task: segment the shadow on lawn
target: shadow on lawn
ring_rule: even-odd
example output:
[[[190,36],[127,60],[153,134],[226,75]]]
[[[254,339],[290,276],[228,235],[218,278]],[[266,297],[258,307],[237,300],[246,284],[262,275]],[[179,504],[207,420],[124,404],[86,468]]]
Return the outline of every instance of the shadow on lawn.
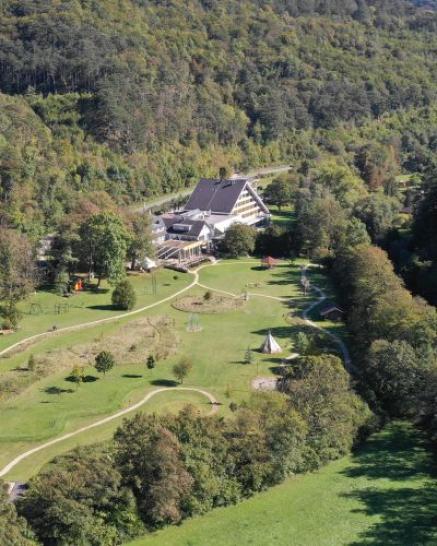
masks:
[[[266,284],[273,285],[284,285],[297,284],[300,282],[300,278],[301,274],[300,269],[296,269],[294,266],[286,265],[282,265],[280,266],[276,266],[272,275],[272,279]]]
[[[83,383],[92,383],[98,381],[99,379],[98,377],[91,375],[87,375],[83,377],[82,380]]]
[[[86,383],[92,383],[98,381],[99,379],[98,377],[91,375],[85,375],[87,376],[83,376],[79,382]],[[78,381],[77,377],[71,375],[67,377],[64,380],[72,383],[77,383]]]
[[[122,377],[125,378],[134,379],[138,379],[144,377],[140,374],[123,374]]]
[[[179,384],[177,381],[165,379],[157,379],[151,381],[151,384],[155,386],[170,387],[175,387],[179,385]]]
[[[270,331],[274,338],[275,337],[283,339],[290,338],[292,331],[292,326],[278,326],[280,327],[266,328],[250,332],[254,334],[265,337]]]
[[[119,310],[117,307],[111,304],[105,304],[107,305],[101,304],[103,305],[93,305],[86,307],[89,309],[94,310],[111,311],[115,311]]]
[[[348,546],[400,546],[428,545],[437,544],[437,494],[436,467],[432,463],[430,450],[418,433],[401,424],[396,424],[391,427],[392,434],[381,434],[369,440],[364,449],[354,457],[354,465],[344,471],[346,475],[353,478],[363,476],[374,480],[383,479],[395,482],[400,481],[406,486],[388,488],[386,483],[380,487],[377,480],[369,487],[346,494],[347,497],[359,500],[363,505],[361,511],[370,516],[379,516],[380,520],[363,533],[359,539]],[[423,485],[418,487],[416,480],[424,480]],[[414,481],[408,486],[408,480]]]
[[[104,294],[109,293],[111,289],[110,288],[106,288],[98,287],[96,285],[92,285],[87,287],[87,291],[97,294]]]
[[[54,395],[60,395],[66,393],[74,393],[74,389],[66,389],[59,387],[55,386],[52,386],[45,388],[43,392],[47,394]]]

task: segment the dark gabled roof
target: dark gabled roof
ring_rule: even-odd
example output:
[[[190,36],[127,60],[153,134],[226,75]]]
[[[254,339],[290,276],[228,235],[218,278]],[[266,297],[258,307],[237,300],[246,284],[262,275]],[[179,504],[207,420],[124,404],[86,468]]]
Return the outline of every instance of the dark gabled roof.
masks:
[[[231,213],[240,195],[247,183],[247,179],[217,180],[219,179],[201,179],[191,195],[186,205],[184,210],[188,211],[195,209],[199,209],[203,211],[210,211],[213,213],[222,213],[227,214]]]
[[[197,238],[201,233],[203,228],[207,225],[205,221],[201,220],[194,220],[188,219],[182,216],[178,216],[174,216],[168,217],[162,216],[163,220],[166,226],[167,232],[173,234],[184,235]],[[189,230],[186,231],[182,231],[174,228],[175,225],[181,225],[189,227]]]

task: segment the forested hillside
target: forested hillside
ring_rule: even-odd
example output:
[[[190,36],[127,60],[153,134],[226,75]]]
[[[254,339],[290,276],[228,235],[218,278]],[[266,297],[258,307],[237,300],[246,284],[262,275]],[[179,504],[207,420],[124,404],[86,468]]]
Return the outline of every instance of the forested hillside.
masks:
[[[344,147],[338,148],[333,128],[349,134],[347,146],[354,146],[355,128],[378,119],[378,128],[387,126],[383,139],[386,144],[394,135],[385,115],[400,111],[394,150],[414,169],[423,169],[435,140],[435,126],[429,124],[429,109],[436,101],[437,15],[403,0],[299,1],[198,0],[161,2],[141,0],[61,0],[5,0],[0,8],[0,211],[2,224],[19,227],[33,236],[54,228],[66,212],[109,203],[108,195],[120,204],[191,185],[198,176],[216,174],[221,166],[237,169],[284,161],[297,165],[326,153],[343,156]]]

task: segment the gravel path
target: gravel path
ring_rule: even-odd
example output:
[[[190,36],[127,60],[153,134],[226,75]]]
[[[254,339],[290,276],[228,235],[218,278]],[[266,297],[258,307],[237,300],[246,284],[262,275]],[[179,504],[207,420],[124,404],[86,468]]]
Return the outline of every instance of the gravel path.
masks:
[[[311,311],[325,301],[327,297],[324,291],[315,285],[310,283],[310,289],[319,294],[319,298],[303,311],[302,315],[305,322],[312,327],[324,332],[328,336],[338,345],[342,353],[345,367],[350,372],[355,372],[356,370],[352,363],[349,351],[346,345],[340,337],[319,325],[312,321],[309,317]],[[309,280],[307,273],[309,265],[307,265],[302,270],[301,276],[302,280]]]
[[[0,470],[0,477],[4,476],[24,459],[51,446],[84,432],[100,426],[138,409],[158,393],[174,390],[197,392],[207,397],[212,405],[211,415],[218,410],[218,403],[214,396],[206,390],[192,387],[163,387],[151,391],[140,401],[116,413],[76,430],[46,442],[22,453]],[[55,332],[45,332],[22,340],[0,352],[0,356],[23,344],[42,337],[85,328],[131,316],[137,314],[171,300],[197,285],[209,290],[226,294],[233,297],[240,297],[235,294],[209,287],[199,283],[199,271],[205,267],[216,267],[220,262],[213,264],[207,264],[190,273],[195,277],[188,286],[173,294],[157,302],[133,311],[112,317],[60,329]],[[303,311],[304,321],[311,326],[322,331],[337,343],[341,350],[346,368],[350,371],[354,371],[349,352],[347,347],[340,337],[315,323],[308,318],[311,311],[328,298],[323,290],[314,285],[310,285],[311,289],[319,294],[319,298]],[[289,299],[248,292],[249,296],[262,297],[284,302]],[[302,279],[308,279],[307,273],[308,265],[302,269]]]
[[[4,476],[23,460],[36,453],[58,443],[73,437],[81,433],[100,426],[138,409],[150,400],[151,398],[160,393],[170,391],[185,391],[196,392],[205,396],[210,402],[212,406],[210,415],[216,412],[219,407],[218,402],[212,394],[205,390],[193,387],[162,387],[149,392],[143,399],[136,403],[105,418],[99,420],[89,425],[80,428],[72,432],[63,435],[57,438],[51,440],[24,452],[15,458],[3,468],[0,471],[0,477]]]
[[[1,351],[0,352],[0,357],[21,346],[34,341],[47,337],[64,333],[92,327],[105,323],[114,321],[136,315],[150,309],[160,305],[171,300],[187,291],[197,284],[199,278],[198,273],[198,272],[202,267],[190,273],[194,276],[194,280],[187,286],[175,293],[156,302],[135,310],[102,319],[61,328],[56,330],[43,332],[23,339]]]

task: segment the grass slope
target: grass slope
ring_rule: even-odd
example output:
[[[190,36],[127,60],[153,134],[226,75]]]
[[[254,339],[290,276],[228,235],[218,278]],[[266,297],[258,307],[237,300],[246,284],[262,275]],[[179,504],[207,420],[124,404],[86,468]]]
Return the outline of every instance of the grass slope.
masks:
[[[223,405],[220,410],[221,414],[227,414],[231,400],[238,403],[249,396],[252,380],[257,376],[272,376],[282,356],[262,355],[256,352],[256,364],[244,365],[243,358],[248,346],[255,349],[260,346],[267,332],[271,330],[287,355],[292,350],[291,337],[294,332],[308,328],[301,323],[291,324],[285,318],[290,311],[289,302],[252,295],[241,309],[218,314],[203,314],[198,317],[203,331],[195,333],[186,331],[191,314],[175,310],[169,302],[147,311],[146,316],[167,316],[174,319],[174,329],[179,339],[177,355],[160,362],[154,370],[147,370],[144,361],[128,364],[120,360],[114,370],[92,382],[84,383],[77,389],[65,379],[69,371],[64,368],[37,381],[20,394],[0,404],[0,411],[5,418],[0,421],[0,467],[17,455],[47,440],[77,429],[139,401],[147,392],[172,380],[172,367],[183,354],[193,361],[193,369],[186,381],[186,386],[202,387],[212,393]],[[299,285],[301,261],[282,265],[272,270],[261,270],[257,260],[227,261],[200,271],[200,282],[216,288],[239,294],[252,282],[258,286],[248,289],[261,295],[290,298],[297,313],[314,299],[313,293],[304,298]],[[25,365],[30,353],[37,357],[56,352],[61,362],[69,358],[68,349],[98,339],[103,343],[118,333],[121,325],[131,323],[129,317],[89,329],[61,334],[44,340],[24,351],[1,360],[0,366],[5,372]],[[26,480],[54,456],[79,445],[108,439],[121,421],[116,420],[100,428],[82,433],[73,439],[60,443],[23,461],[9,473],[8,479]],[[206,401],[197,397],[171,393],[166,393],[144,406],[143,411],[177,411],[184,402],[190,401],[201,407]],[[203,297],[205,288],[195,287],[186,294]],[[314,272],[314,281],[320,284],[326,283],[326,279],[318,272]],[[173,289],[187,277],[180,275],[181,279],[171,282]],[[87,367],[86,374],[97,376],[91,367]]]
[[[148,311],[147,316],[169,316],[175,320],[175,330],[179,339],[178,354],[159,363],[154,370],[147,370],[143,361],[128,365],[121,362],[104,378],[99,376],[96,381],[83,384],[77,389],[65,379],[67,374],[65,369],[37,381],[22,393],[0,404],[0,410],[7,418],[0,423],[0,465],[5,464],[18,454],[48,439],[76,429],[138,401],[151,389],[161,386],[172,379],[172,367],[181,355],[186,355],[193,361],[193,369],[185,385],[205,388],[223,402],[222,413],[226,413],[231,400],[238,402],[249,395],[251,380],[257,375],[270,376],[279,358],[257,355],[258,364],[250,366],[242,364],[244,353],[249,345],[255,349],[260,346],[268,329],[273,328],[282,338],[281,343],[286,352],[290,344],[290,329],[283,317],[288,311],[287,304],[274,300],[254,297],[240,309],[215,315],[204,314],[200,316],[201,333],[186,332],[190,314],[176,310],[168,303]],[[235,292],[243,278],[261,279],[266,294],[271,290],[278,294],[299,297],[299,288],[294,282],[298,277],[298,264],[291,268],[293,272],[284,285],[275,285],[277,276],[286,272],[280,268],[270,272],[258,272],[258,261],[248,263],[222,264],[201,271],[201,280],[210,269],[214,269],[214,280],[225,276],[225,286]],[[28,350],[3,360],[4,370],[24,365],[30,353],[38,357],[52,351],[60,351],[60,359],[64,358],[62,349],[114,335],[128,319],[124,319],[87,330],[68,333],[44,340]],[[78,444],[108,438],[119,423],[115,420],[111,425],[76,437],[74,441],[58,444],[36,456],[25,460],[7,476],[11,479],[26,479],[54,456]],[[188,401],[167,393],[149,405],[144,406],[144,411],[155,411],[158,405],[164,405],[168,409],[179,409],[182,402]],[[194,288],[188,293],[201,296],[206,289]],[[92,368],[86,368],[86,374],[96,375]]]
[[[357,454],[332,463],[319,472],[288,480],[283,484],[238,505],[216,510],[204,516],[190,520],[177,527],[172,527],[133,542],[128,546],[338,546],[342,545],[361,546],[429,546],[437,544],[437,483],[430,453],[426,448],[422,435],[404,423],[395,423],[373,436]]]
[[[85,291],[67,299],[50,290],[40,290],[19,305],[24,316],[17,331],[10,335],[0,336],[0,351],[23,339],[33,335],[49,331],[54,326],[61,328],[98,320],[123,314],[123,312],[114,308],[111,302],[112,287],[103,281],[101,290],[97,292],[91,291]],[[129,279],[133,284],[137,297],[136,309],[155,303],[182,289],[193,281],[191,275],[178,274],[170,270],[160,269],[156,274],[157,292],[153,294],[151,274],[130,275]]]

